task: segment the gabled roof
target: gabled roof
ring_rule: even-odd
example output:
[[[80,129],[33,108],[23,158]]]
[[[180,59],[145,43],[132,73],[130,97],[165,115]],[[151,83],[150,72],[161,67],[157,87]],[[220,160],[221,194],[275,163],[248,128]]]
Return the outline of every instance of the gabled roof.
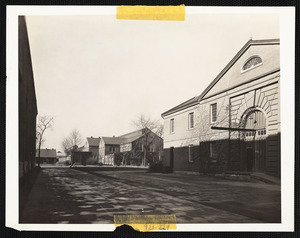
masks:
[[[144,135],[143,133],[144,129],[140,129],[135,131],[116,137],[101,137],[106,145],[119,145],[127,143],[130,143],[140,138]]]
[[[49,149],[45,148],[47,149],[40,149],[40,156],[42,158],[56,158],[56,149]],[[36,157],[38,157],[39,156],[39,152],[37,149],[36,151]]]
[[[129,139],[130,138],[134,138],[138,136],[142,136],[143,134],[143,129],[140,129],[135,131],[119,136],[121,138],[125,138]]]
[[[124,140],[124,138],[114,137],[102,137],[102,140],[103,138],[105,144],[116,145],[120,145]]]
[[[143,136],[143,129],[138,129],[140,130],[135,131],[119,136],[120,138],[124,138],[123,143],[123,144],[132,142],[138,139]]]
[[[96,136],[96,138],[92,137],[87,137],[87,139],[89,146],[99,146],[100,141],[100,137],[97,138]]]
[[[245,52],[251,45],[269,45],[280,44],[280,40],[278,39],[257,40],[252,40],[252,39],[248,41],[242,48],[233,58],[224,68],[216,77],[208,86],[202,93],[199,98],[200,100],[201,101],[204,97],[210,90],[234,64]]]
[[[162,116],[163,117],[168,115],[185,109],[198,104],[199,102],[199,96],[195,96],[197,97],[194,97],[173,108],[163,113]]]
[[[164,117],[166,116],[185,109],[198,104],[205,96],[210,90],[234,64],[245,52],[251,45],[269,45],[280,44],[280,40],[278,39],[255,40],[254,40],[250,39],[233,58],[224,68],[208,86],[202,93],[201,95],[190,99],[187,101],[161,114],[163,115],[160,116]]]

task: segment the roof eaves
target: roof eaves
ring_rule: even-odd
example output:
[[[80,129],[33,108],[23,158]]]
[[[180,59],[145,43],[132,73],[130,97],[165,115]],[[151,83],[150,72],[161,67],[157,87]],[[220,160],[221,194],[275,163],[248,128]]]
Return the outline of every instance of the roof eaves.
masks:
[[[133,142],[139,139],[145,135],[139,135],[139,136],[131,138],[126,139],[125,137],[124,141],[120,144],[125,144]]]
[[[144,129],[139,129],[134,131],[118,136],[118,138],[125,138],[134,134],[135,133],[137,133],[143,130]]]
[[[164,118],[164,117],[174,113],[188,108],[196,105],[199,104],[200,100],[199,101],[200,97],[198,96],[196,100],[190,103],[186,103],[189,101],[195,98],[189,99],[189,100],[184,102],[177,106],[161,114],[162,118]],[[187,105],[184,105],[185,104]]]

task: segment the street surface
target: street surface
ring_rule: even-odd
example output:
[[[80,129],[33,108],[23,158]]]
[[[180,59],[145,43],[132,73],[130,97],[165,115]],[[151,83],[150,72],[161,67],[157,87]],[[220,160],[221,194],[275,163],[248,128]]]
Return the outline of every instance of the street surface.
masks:
[[[50,167],[42,169],[29,195],[27,204],[24,209],[20,219],[20,223],[76,223],[89,224],[93,223],[108,224],[113,224],[114,215],[122,214],[127,215],[175,214],[177,223],[279,223],[281,218],[280,209],[280,186],[271,184],[235,181],[226,180],[210,176],[198,175],[147,173],[145,169],[131,168],[111,168],[106,169],[101,167],[87,168]]]

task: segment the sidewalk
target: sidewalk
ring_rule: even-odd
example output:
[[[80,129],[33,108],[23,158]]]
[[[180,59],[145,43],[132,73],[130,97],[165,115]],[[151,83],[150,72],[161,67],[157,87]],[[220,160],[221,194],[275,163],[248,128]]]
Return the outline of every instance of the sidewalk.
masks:
[[[251,173],[251,177],[254,179],[265,182],[270,184],[274,184],[279,185],[281,184],[281,182],[280,178],[279,178],[265,174],[266,173],[262,173],[254,172],[256,173]]]

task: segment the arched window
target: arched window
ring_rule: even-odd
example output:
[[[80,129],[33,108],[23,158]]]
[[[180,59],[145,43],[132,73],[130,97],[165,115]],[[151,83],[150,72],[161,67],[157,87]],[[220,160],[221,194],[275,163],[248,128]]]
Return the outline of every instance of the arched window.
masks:
[[[256,131],[256,136],[265,136],[266,134],[266,119],[264,115],[261,111],[257,110],[256,110],[252,112],[247,116],[247,120],[245,128],[248,129],[255,129]],[[250,132],[246,132],[245,135],[246,137],[250,137],[254,136],[255,133],[252,131],[248,131]]]
[[[252,57],[246,61],[246,62],[243,66],[242,71],[246,71],[258,66],[262,64],[262,59],[258,56],[254,56]]]

